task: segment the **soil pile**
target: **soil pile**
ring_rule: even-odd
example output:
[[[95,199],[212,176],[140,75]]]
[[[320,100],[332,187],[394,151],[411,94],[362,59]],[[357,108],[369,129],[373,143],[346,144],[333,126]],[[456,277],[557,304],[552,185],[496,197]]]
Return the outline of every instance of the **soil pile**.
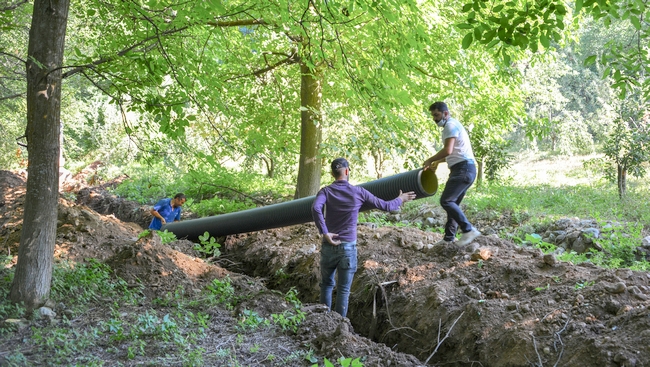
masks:
[[[197,293],[213,279],[232,278],[238,293],[249,295],[235,310],[210,310],[214,322],[210,328],[215,337],[204,341],[206,350],[214,349],[222,341],[235,339],[238,332],[231,327],[242,309],[254,310],[263,318],[291,307],[281,295],[293,288],[298,290],[307,317],[296,332],[283,335],[260,333],[255,343],[278,355],[287,354],[292,345],[307,345],[333,360],[341,356],[366,356],[365,366],[416,366],[425,364],[444,366],[650,366],[650,280],[648,274],[626,270],[609,270],[560,262],[552,255],[544,255],[539,249],[519,247],[494,235],[480,237],[464,249],[453,245],[433,245],[441,239],[440,234],[409,228],[359,226],[359,268],[353,284],[348,320],[317,305],[319,290],[319,236],[313,223],[221,238],[222,254],[215,263],[201,259],[190,241],[178,241],[162,246],[156,234],[139,238],[141,226],[121,221],[112,214],[100,214],[89,207],[60,198],[55,257],[78,261],[93,257],[104,262],[131,285],[139,287],[149,299],[171,293],[180,288]],[[1,170],[0,240],[2,253],[17,254],[24,196],[24,177]],[[272,365],[243,354],[239,360],[251,366]],[[112,208],[110,194],[100,193],[104,208]]]

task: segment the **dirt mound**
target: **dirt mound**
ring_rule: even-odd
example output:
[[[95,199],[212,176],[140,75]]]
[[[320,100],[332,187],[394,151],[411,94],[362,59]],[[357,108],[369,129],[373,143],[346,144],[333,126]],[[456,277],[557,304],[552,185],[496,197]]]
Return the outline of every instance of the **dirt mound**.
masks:
[[[136,223],[143,228],[148,228],[153,216],[149,213],[150,207],[139,205],[138,203],[120,198],[108,192],[102,187],[87,187],[78,191],[76,199],[77,204],[85,205],[100,214],[111,214],[122,221]]]
[[[224,269],[205,262],[200,258],[189,256],[166,245],[162,245],[159,237],[153,234],[149,235],[123,247],[112,256],[105,261],[114,271],[116,275],[123,279],[132,286],[141,285],[143,289],[143,293],[149,298],[163,297],[166,293],[172,293],[179,288],[198,292],[207,283],[216,278],[223,278],[228,272]],[[189,241],[177,241],[175,247],[192,251],[190,246],[182,246]]]
[[[198,294],[208,282],[227,277],[234,288],[239,301],[234,311],[214,308],[205,311],[212,316],[214,324],[209,327],[212,337],[201,340],[199,347],[209,350],[217,350],[227,341],[240,340],[242,332],[237,329],[238,320],[245,310],[252,311],[263,317],[282,313],[293,308],[281,292],[268,289],[262,280],[233,272],[200,259],[191,241],[177,241],[164,245],[156,234],[149,234],[139,239],[142,229],[138,224],[122,222],[112,214],[106,215],[99,214],[87,206],[72,202],[63,197],[59,200],[57,234],[55,248],[55,259],[83,262],[91,258],[97,259],[109,265],[115,273],[132,287],[138,287],[149,302],[158,297],[162,298],[179,290]],[[341,356],[363,356],[365,366],[416,366],[421,365],[414,356],[394,351],[355,333],[348,320],[333,312],[326,312],[321,304],[305,304],[302,309],[305,314],[305,319],[296,333],[279,334],[269,329],[262,329],[246,337],[247,342],[237,352],[240,358],[251,361],[258,357],[253,352],[261,348],[267,355],[284,356],[289,360],[295,350],[309,346],[334,362]],[[1,250],[15,257],[20,239],[25,189],[23,179],[13,173],[0,171],[0,185],[3,189],[3,198],[6,204],[0,207],[0,241],[3,245]],[[89,320],[77,320],[92,326],[104,316],[105,310],[98,310],[85,315]],[[12,338],[5,339],[3,346],[10,350],[18,348],[23,336],[17,334]],[[223,361],[214,353],[207,353],[205,365],[222,365]],[[235,265],[225,256],[218,261]],[[112,360],[106,363],[112,365],[121,362]],[[132,203],[127,203],[126,207],[138,207]],[[263,361],[252,365],[269,365]],[[299,365],[306,365],[308,361],[302,361]]]
[[[608,270],[559,262],[551,255],[543,255],[539,249],[518,247],[495,236],[482,236],[472,245],[462,249],[452,244],[432,246],[442,235],[409,228],[375,228],[360,225],[358,246],[360,266],[352,286],[349,317],[356,331],[400,351],[437,364],[464,366],[474,363],[489,366],[558,365],[565,366],[641,366],[650,363],[650,350],[647,345],[649,319],[648,302],[650,291],[648,274],[626,270]],[[318,236],[314,225],[303,225],[229,237],[223,249],[224,255],[238,265],[236,270],[266,278],[269,284],[282,290],[297,287],[306,301],[315,302],[318,297]]]

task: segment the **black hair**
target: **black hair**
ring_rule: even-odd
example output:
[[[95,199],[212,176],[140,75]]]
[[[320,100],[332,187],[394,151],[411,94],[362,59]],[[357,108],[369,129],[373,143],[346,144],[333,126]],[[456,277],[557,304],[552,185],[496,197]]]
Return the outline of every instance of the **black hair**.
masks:
[[[444,102],[439,102],[441,101],[433,103],[429,108],[429,111],[432,112],[435,110],[442,112],[450,111],[449,110],[447,104]]]

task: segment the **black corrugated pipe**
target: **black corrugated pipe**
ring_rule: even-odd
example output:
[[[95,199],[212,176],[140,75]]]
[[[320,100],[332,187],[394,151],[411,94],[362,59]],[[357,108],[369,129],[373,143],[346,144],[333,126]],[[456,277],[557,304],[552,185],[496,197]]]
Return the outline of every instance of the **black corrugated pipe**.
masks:
[[[278,204],[215,216],[191,220],[176,222],[165,225],[162,229],[174,233],[179,239],[186,238],[190,240],[196,240],[207,231],[212,237],[220,237],[235,234],[244,233],[305,223],[312,221],[311,206],[316,196],[308,197]],[[400,189],[404,192],[415,191],[417,199],[427,197],[435,194],[438,187],[437,177],[434,172],[418,169],[357,185],[363,187],[376,196],[385,200],[391,200],[398,196]]]

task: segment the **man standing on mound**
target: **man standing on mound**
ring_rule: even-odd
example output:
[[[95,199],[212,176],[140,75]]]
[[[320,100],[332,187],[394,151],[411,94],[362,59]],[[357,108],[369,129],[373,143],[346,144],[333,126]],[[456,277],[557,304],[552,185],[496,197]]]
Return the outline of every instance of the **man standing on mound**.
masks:
[[[171,198],[162,199],[152,208],[150,212],[154,217],[148,229],[159,230],[166,224],[171,222],[180,221],[181,215],[181,208],[186,201],[186,196],[181,193],[177,193],[172,200]]]
[[[443,241],[451,243],[455,241],[458,228],[459,226],[462,232],[458,245],[463,246],[470,243],[481,234],[468,220],[461,209],[460,204],[469,188],[473,183],[476,177],[476,170],[473,152],[468,134],[459,121],[451,117],[446,102],[435,102],[428,108],[437,125],[443,129],[442,136],[444,147],[423,163],[424,170],[430,169],[435,172],[439,163],[445,158],[450,170],[449,177],[444,190],[440,198],[441,205],[447,214],[447,221],[445,227],[445,233]]]
[[[362,187],[354,186],[348,182],[350,170],[347,160],[343,158],[338,158],[331,162],[331,173],[335,180],[332,184],[321,189],[317,194],[312,206],[312,214],[316,225],[322,237],[320,266],[321,270],[320,302],[331,308],[335,272],[337,276],[337,291],[335,311],[344,317],[347,313],[350,289],[354,275],[357,269],[357,228],[358,214],[361,207],[368,208],[375,208],[387,211],[397,210],[405,202],[415,199],[415,192],[400,193],[396,198],[390,201],[385,201],[375,196]]]

